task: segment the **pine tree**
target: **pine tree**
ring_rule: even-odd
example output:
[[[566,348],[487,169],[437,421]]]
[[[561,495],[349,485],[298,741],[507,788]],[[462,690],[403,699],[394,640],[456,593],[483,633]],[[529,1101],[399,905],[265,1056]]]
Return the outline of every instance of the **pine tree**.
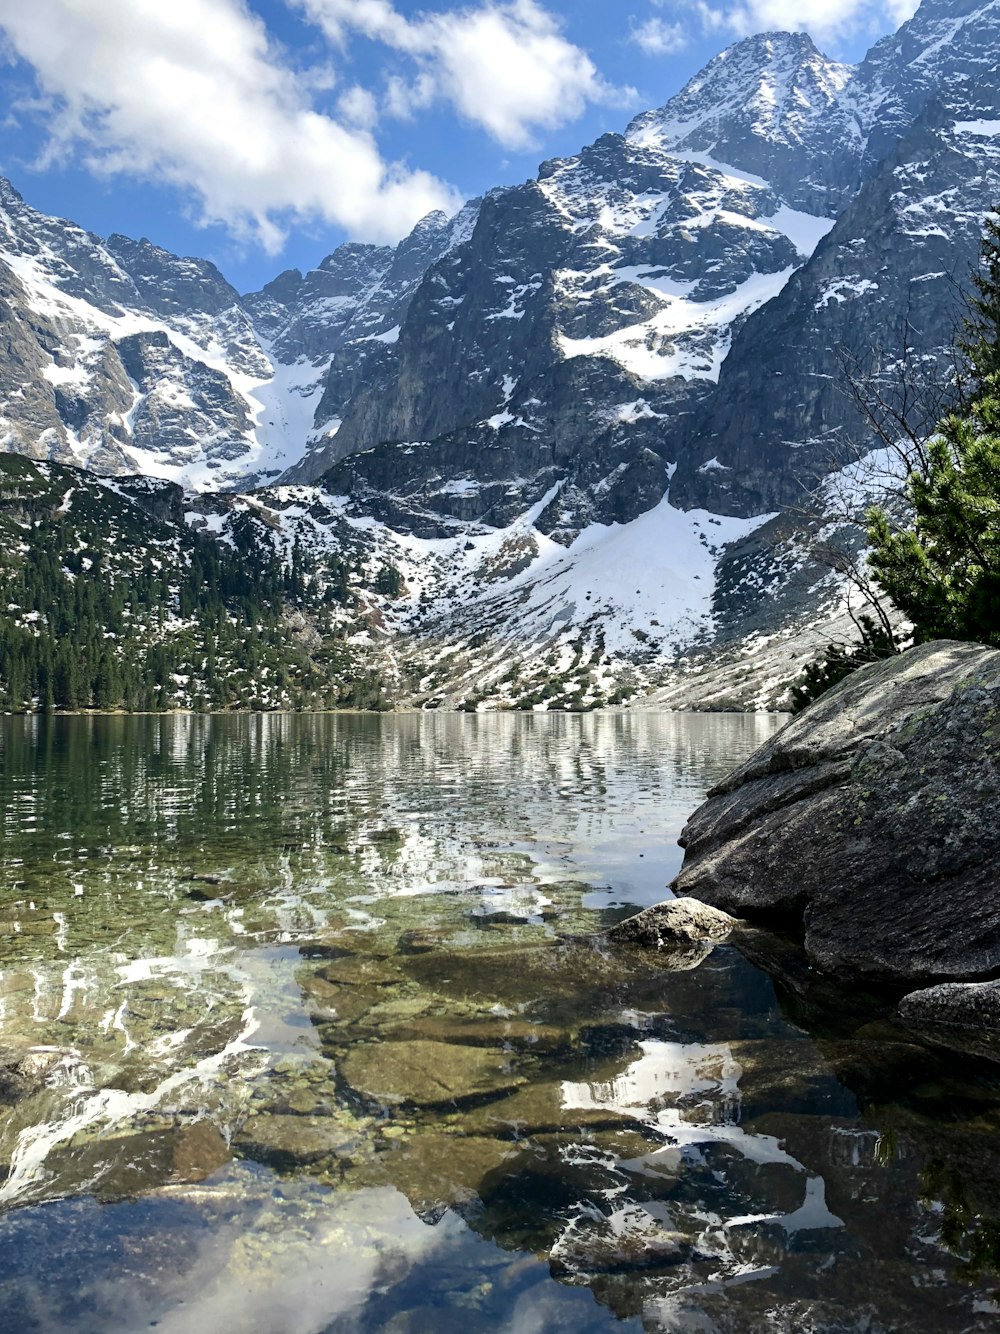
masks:
[[[893,635],[871,617],[863,614],[858,621],[861,638],[860,643],[850,645],[832,643],[828,645],[823,659],[807,664],[798,680],[791,688],[791,712],[798,713],[833,686],[861,667],[873,662],[895,655],[899,651]]]
[[[980,265],[972,277],[973,290],[969,298],[969,315],[965,324],[965,332],[958,345],[966,366],[959,369],[958,379],[967,407],[989,393],[990,379],[1000,374],[1000,215],[986,219],[981,246]]]
[[[941,422],[922,459],[909,473],[903,489],[913,512],[910,526],[897,530],[884,510],[869,510],[870,567],[892,601],[913,623],[916,643],[936,638],[954,638],[1000,645],[1000,221],[991,217],[986,226],[966,334],[960,346],[966,363],[958,376],[963,398],[960,407]]]

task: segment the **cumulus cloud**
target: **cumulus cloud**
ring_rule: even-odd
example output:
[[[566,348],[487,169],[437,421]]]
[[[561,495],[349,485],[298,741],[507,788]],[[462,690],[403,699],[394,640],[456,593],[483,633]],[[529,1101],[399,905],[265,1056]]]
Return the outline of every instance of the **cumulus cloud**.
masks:
[[[916,12],[920,0],[740,0],[735,4],[713,4],[698,0],[695,7],[706,27],[727,28],[739,35],[771,30],[806,30],[819,41],[835,40],[859,33],[868,32],[875,36],[894,29]]]
[[[407,117],[435,102],[450,103],[464,119],[481,127],[507,149],[525,149],[535,146],[537,131],[552,130],[577,118],[592,103],[625,105],[635,98],[634,90],[615,88],[602,78],[590,56],[565,37],[557,20],[534,0],[509,0],[404,17],[389,0],[292,0],[335,44],[344,47],[353,32],[381,43],[411,60],[413,68],[406,76],[395,74],[387,82],[384,107],[390,114]]]
[[[920,0],[727,0],[650,0],[655,9],[670,12],[669,20],[655,15],[641,22],[633,18],[628,39],[650,54],[666,54],[683,48],[691,29],[740,37],[763,31],[807,31],[819,42],[834,43],[861,34],[876,37],[893,30],[915,13]]]
[[[0,25],[13,52],[33,67],[39,86],[49,101],[50,155],[76,153],[94,173],[123,174],[169,182],[195,195],[204,221],[222,223],[277,250],[290,217],[321,219],[357,235],[386,240],[398,238],[430,209],[456,207],[459,201],[451,188],[428,173],[385,162],[370,131],[374,109],[360,89],[346,91],[341,100],[341,120],[319,111],[308,97],[315,87],[329,84],[328,72],[316,82],[300,76],[275,50],[262,23],[237,0],[0,0]]]
[[[675,53],[683,49],[688,43],[688,35],[685,26],[681,23],[670,22],[664,19],[654,16],[640,23],[633,19],[628,40],[650,56],[660,56]]]
[[[370,91],[359,85],[353,85],[340,95],[337,105],[339,114],[350,124],[366,129],[375,129],[379,119],[376,99]]]
[[[835,38],[867,28],[879,32],[895,26],[915,11],[917,1],[901,0],[897,3],[872,3],[868,0],[751,0],[726,10],[729,24],[738,32],[745,33],[777,28],[805,29],[820,39]]]

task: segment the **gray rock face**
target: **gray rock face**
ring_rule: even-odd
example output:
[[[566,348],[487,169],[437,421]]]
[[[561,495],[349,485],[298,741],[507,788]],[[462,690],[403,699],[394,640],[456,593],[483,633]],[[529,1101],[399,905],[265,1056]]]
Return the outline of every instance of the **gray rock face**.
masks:
[[[353,399],[380,381],[382,369],[396,341],[414,295],[429,267],[467,239],[478,215],[479,201],[474,199],[451,220],[439,211],[426,216],[396,248],[350,243],[339,247],[305,276],[295,270],[285,272],[259,292],[246,295],[242,301],[280,366],[308,363],[313,372],[303,377],[314,406],[310,425],[299,447],[300,458],[285,472],[285,480],[295,482],[315,480],[346,450],[337,433]]]
[[[687,855],[675,889],[738,915],[804,927],[806,953],[822,970],[901,982],[987,976],[1000,969],[1000,908],[994,890],[1000,831],[993,817],[1000,794],[1000,651],[941,641],[860,671],[823,696],[718,787],[687,824],[681,841]]]
[[[1000,1060],[1000,981],[983,983],[947,983],[908,994],[899,1004],[898,1013],[902,1022],[930,1040],[945,1046]]]
[[[252,443],[252,425],[245,401],[235,393],[230,377],[182,353],[163,330],[126,337],[116,347],[127,374],[142,395],[132,417],[132,440],[135,447],[178,463],[188,459],[193,463],[204,461],[207,467],[218,466],[221,460],[238,459],[247,453]]]
[[[761,513],[800,503],[803,491],[868,445],[870,430],[847,387],[849,367],[882,375],[881,388],[891,399],[896,381],[890,368],[907,346],[911,370],[933,383],[946,381],[954,359],[953,334],[964,312],[960,295],[977,260],[983,220],[1000,198],[1000,75],[995,57],[987,69],[981,51],[1000,42],[995,11],[954,1],[924,4],[912,22],[874,49],[844,94],[858,104],[868,125],[859,169],[866,181],[811,257],[781,292],[738,331],[720,375],[718,390],[691,422],[691,450],[682,454],[672,493],[678,502],[732,514]],[[723,467],[703,472],[709,458]]]
[[[993,5],[983,0],[923,0],[912,19],[877,43],[866,56],[845,91],[847,101],[856,107],[864,144],[862,171],[866,174],[886,157],[932,98],[964,85],[967,96],[996,82],[997,19]]]

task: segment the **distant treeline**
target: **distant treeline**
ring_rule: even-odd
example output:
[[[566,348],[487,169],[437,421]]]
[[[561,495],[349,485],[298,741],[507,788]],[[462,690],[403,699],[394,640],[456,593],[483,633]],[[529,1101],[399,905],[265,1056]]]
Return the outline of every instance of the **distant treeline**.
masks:
[[[13,525],[7,512],[0,568],[0,708],[13,712],[87,709],[153,711],[173,708],[388,707],[384,683],[370,663],[358,663],[332,610],[354,604],[349,561],[325,553],[320,562],[295,543],[285,562],[254,518],[242,515],[227,526],[227,543],[185,526],[163,524],[150,517],[145,532],[123,530],[122,520],[134,522],[134,507],[124,505],[107,532],[86,521],[86,508],[79,504],[83,517],[34,506]],[[377,583],[394,585],[399,573],[381,571]]]

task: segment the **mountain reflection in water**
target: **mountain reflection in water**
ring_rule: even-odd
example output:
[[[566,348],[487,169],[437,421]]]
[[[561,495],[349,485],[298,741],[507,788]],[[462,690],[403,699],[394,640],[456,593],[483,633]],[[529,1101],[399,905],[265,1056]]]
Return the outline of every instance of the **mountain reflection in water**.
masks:
[[[996,1322],[999,1077],[989,1068],[932,1056],[837,987],[779,983],[732,948],[654,957],[607,947],[601,930],[659,896],[679,865],[678,832],[708,787],[774,730],[778,720],[725,715],[478,716],[4,719],[0,728],[0,1163],[0,1329],[15,1331],[261,1331],[265,1334],[383,1331],[644,1329],[690,1331],[989,1330]]]

